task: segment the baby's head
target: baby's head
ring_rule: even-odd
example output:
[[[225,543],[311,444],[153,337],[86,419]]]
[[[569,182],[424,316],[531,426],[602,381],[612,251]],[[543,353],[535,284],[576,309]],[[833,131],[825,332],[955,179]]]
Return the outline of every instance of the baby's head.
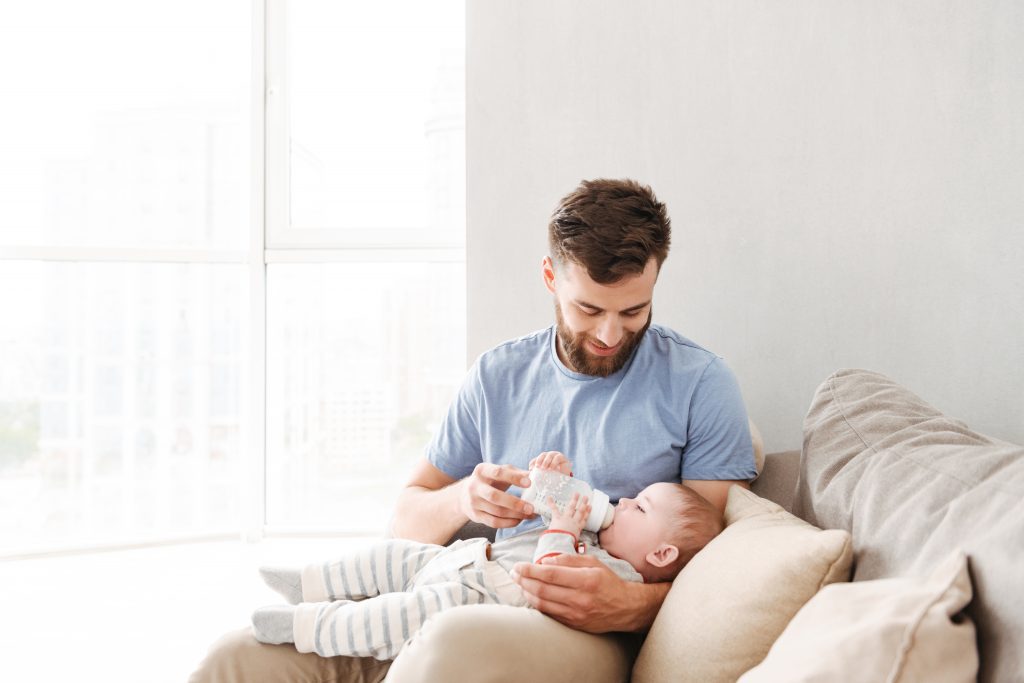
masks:
[[[681,484],[657,483],[642,490],[635,499],[621,498],[616,508],[612,524],[600,532],[599,539],[602,547],[613,556],[628,561],[644,578],[645,582],[671,581],[691,558],[724,528],[722,516],[712,504],[689,487]]]

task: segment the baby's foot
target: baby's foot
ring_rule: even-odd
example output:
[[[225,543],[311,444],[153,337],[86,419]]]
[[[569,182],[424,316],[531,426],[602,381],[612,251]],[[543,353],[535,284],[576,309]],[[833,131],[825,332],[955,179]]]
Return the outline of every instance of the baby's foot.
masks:
[[[296,607],[292,605],[274,605],[272,606],[262,607],[254,611],[251,618],[253,635],[260,642],[271,644],[294,643],[294,615],[296,611]]]
[[[302,600],[301,570],[289,568],[271,567],[261,567],[259,571],[261,576],[267,585],[281,595],[291,604],[299,604]]]

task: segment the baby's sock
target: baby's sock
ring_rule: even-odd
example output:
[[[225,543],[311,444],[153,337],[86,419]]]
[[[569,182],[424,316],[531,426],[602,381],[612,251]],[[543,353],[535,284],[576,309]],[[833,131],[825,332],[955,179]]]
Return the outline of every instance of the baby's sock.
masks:
[[[259,571],[261,576],[267,585],[277,592],[291,604],[299,604],[303,599],[301,577],[301,570],[289,568],[269,567],[261,567]]]
[[[296,607],[292,605],[276,605],[258,608],[251,616],[253,636],[260,642],[271,644],[294,643],[294,615],[296,611]]]

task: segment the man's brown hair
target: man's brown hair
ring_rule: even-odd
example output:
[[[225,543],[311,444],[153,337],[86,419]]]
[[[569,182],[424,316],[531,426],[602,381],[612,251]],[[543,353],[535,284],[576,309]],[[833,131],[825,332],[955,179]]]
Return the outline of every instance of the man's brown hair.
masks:
[[[671,227],[665,204],[659,202],[650,188],[630,179],[597,179],[583,181],[576,189],[561,200],[549,223],[549,243],[552,258],[558,266],[572,261],[584,268],[591,279],[600,284],[611,284],[628,275],[639,275],[653,256],[659,270],[669,251]]]

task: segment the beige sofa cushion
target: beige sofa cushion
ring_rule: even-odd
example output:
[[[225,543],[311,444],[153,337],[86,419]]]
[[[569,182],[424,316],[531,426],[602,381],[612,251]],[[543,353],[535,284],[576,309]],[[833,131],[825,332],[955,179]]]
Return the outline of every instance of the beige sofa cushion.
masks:
[[[791,618],[823,585],[848,578],[851,559],[850,535],[843,530],[822,531],[797,518],[776,505],[736,485],[730,489],[725,516],[727,525],[724,531],[695,556],[675,580],[633,668],[633,683],[654,683],[663,681],[703,683],[733,682],[746,671],[761,661]]]
[[[852,530],[855,556],[855,581],[902,576],[924,576],[944,558],[951,548],[960,547],[969,555],[975,598],[967,610],[977,627],[981,662],[979,678],[983,683],[1020,680],[1024,665],[1024,593],[1021,589],[1021,562],[1024,557],[1024,448],[982,435],[944,414],[892,380],[865,370],[840,370],[819,386],[804,422],[804,441],[795,512],[817,526]]]
[[[961,612],[971,599],[971,588],[966,555],[955,550],[926,580],[902,578],[835,584],[825,587],[799,611],[773,646],[763,662],[740,678],[739,683],[811,683],[815,681],[861,680],[894,683],[968,683],[976,679],[978,661],[973,624]]]

